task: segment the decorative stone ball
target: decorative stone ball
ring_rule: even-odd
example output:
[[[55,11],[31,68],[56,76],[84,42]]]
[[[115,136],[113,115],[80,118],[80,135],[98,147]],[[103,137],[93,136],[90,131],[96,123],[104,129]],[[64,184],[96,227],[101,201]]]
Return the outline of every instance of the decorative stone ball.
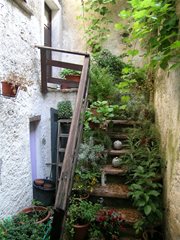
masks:
[[[120,159],[117,157],[116,157],[112,159],[112,166],[115,167],[120,167],[121,163]]]
[[[117,140],[115,141],[114,141],[113,145],[114,149],[117,149],[118,150],[122,148],[122,142],[118,140]]]

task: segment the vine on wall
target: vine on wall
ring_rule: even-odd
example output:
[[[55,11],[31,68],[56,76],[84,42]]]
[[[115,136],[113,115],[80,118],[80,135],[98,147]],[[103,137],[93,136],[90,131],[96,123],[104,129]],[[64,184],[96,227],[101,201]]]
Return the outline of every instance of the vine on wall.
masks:
[[[110,10],[112,5],[116,3],[116,0],[80,0],[82,1],[83,11],[83,16],[78,18],[83,20],[84,24],[85,36],[87,44],[90,48],[90,49],[93,53],[98,52],[100,51],[102,47],[102,43],[106,40],[110,31],[108,24],[112,22],[110,18],[111,10]]]
[[[164,69],[168,67],[169,60],[173,60],[174,64],[170,66],[173,68],[180,66],[180,61],[179,20],[176,14],[176,0],[129,0],[130,7],[128,9],[120,11],[119,15],[121,19],[125,19],[127,20],[126,24],[118,23],[116,24],[116,28],[123,31],[125,36],[124,40],[129,47],[133,41],[138,40],[145,51],[144,56],[150,58],[150,64],[153,68],[160,67]],[[127,52],[127,53],[133,56],[139,54],[139,52],[136,48]]]

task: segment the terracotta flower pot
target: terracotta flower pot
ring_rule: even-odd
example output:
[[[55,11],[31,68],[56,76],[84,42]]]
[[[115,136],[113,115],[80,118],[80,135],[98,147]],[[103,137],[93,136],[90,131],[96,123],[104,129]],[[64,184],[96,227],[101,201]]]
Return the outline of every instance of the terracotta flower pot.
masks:
[[[18,89],[18,86],[14,86],[13,84],[7,82],[3,82],[1,83],[2,85],[2,95],[5,96],[11,97],[15,97]]]
[[[22,210],[21,209],[21,213],[29,214],[27,215],[30,217],[34,215],[32,214],[38,214],[39,211],[40,214],[40,220],[39,218],[36,222],[37,224],[44,223],[50,218],[51,214],[50,210],[49,212],[48,209],[46,207],[40,206],[33,206],[31,207],[26,208]],[[44,211],[44,215],[43,213]]]
[[[42,179],[35,179],[34,181],[37,186],[42,186],[44,184],[44,180]]]
[[[74,225],[75,234],[74,235],[74,240],[83,240],[87,239],[88,232],[90,225],[88,222],[87,224],[81,225]]]
[[[66,77],[66,80],[70,80],[78,83],[80,82],[80,75],[66,75],[65,79]]]

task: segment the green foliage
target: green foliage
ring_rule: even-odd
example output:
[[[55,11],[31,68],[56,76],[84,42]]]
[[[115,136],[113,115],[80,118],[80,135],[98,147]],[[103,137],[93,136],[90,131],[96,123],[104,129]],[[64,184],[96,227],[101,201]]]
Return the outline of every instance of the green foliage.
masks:
[[[80,200],[78,201],[74,199],[73,199],[69,206],[67,214],[66,229],[67,234],[70,235],[69,237],[73,238],[74,233],[74,229],[73,225],[76,224],[80,224],[80,225],[88,223],[93,223],[91,222],[95,221],[97,212],[99,211],[102,206],[99,204],[93,204],[92,202]]]
[[[100,66],[93,64],[90,70],[90,80],[91,78],[89,89],[89,95],[88,97],[90,102],[99,101],[103,101],[108,99],[109,102],[113,102],[116,96],[117,90],[115,87],[113,76],[113,75],[109,73],[108,69],[99,67]]]
[[[41,240],[46,238],[44,238],[50,230],[50,224],[49,222],[45,224],[39,224],[35,223],[35,219],[33,218],[28,218],[30,217],[26,214],[22,213],[15,216],[11,219],[7,219],[3,221],[0,222],[0,239],[3,240]],[[50,238],[48,237],[46,239],[47,240]]]
[[[58,118],[61,119],[67,119],[71,118],[73,113],[72,108],[71,101],[67,100],[65,101],[58,102],[57,106],[58,114]]]
[[[145,56],[150,58],[150,65],[154,68],[159,66],[164,69],[168,66],[168,63],[172,58],[175,63],[172,67],[175,66],[179,66],[180,62],[180,48],[178,28],[179,26],[179,22],[178,18],[176,14],[176,5],[174,0],[151,0],[153,1],[145,0],[129,0],[130,8],[126,10],[121,11],[119,15],[122,19],[128,19],[128,24],[127,22],[123,25],[122,23],[116,24],[116,28],[124,31],[124,33],[127,33],[125,39],[124,39],[128,46],[131,45],[131,41],[138,40],[144,49],[146,49]],[[138,52],[135,48],[134,50],[131,49],[127,51],[129,55],[134,56],[138,54]]]
[[[111,6],[116,3],[116,0],[83,0],[82,2],[83,4],[84,14],[82,17],[78,17],[83,20],[84,25],[88,25],[85,29],[85,36],[87,44],[90,48],[93,53],[98,52],[101,50],[102,44],[107,38],[109,31],[110,33],[109,23],[111,23],[109,16],[111,12],[110,7]]]
[[[100,226],[100,228],[105,236],[107,236],[109,240],[112,236],[121,237],[122,235],[121,229],[124,229],[123,218],[122,214],[117,210],[115,209],[109,209],[107,210],[101,210],[98,214],[97,219],[96,219]]]
[[[91,104],[89,108],[88,107],[85,113],[85,121],[84,126],[85,124],[85,130],[88,130],[90,127],[90,125],[88,124],[93,123],[98,124],[98,127],[102,129],[106,129],[107,125],[106,120],[109,120],[115,117],[115,113],[119,110],[119,106],[117,105],[110,105],[109,106],[108,101],[96,101]]]
[[[80,194],[84,192],[92,192],[94,187],[98,182],[100,177],[100,172],[94,171],[92,169],[90,170],[85,169],[83,166],[78,166],[75,171],[74,181],[73,186],[73,190],[78,191]]]
[[[83,137],[85,142],[88,141],[86,140],[92,138],[96,144],[98,144],[103,145],[106,149],[110,149],[112,146],[112,141],[107,132],[107,131],[104,130],[99,128],[100,129],[96,128],[98,129],[94,128],[96,129],[85,128],[87,129],[84,129]]]
[[[99,144],[94,144],[94,142],[92,138],[90,138],[88,142],[84,143],[81,144],[80,147],[78,158],[78,162],[77,164],[81,170],[81,171],[88,170],[92,172],[98,172],[101,166],[106,163],[107,154],[103,152],[105,151],[104,146]]]
[[[112,54],[109,50],[105,49],[104,49],[100,51],[100,52],[93,55],[93,59],[95,63],[96,63],[99,68],[102,68],[107,69],[109,74],[114,78],[115,82],[119,82],[121,80],[122,70],[127,64],[124,63],[122,59],[122,56],[117,56]]]
[[[162,184],[155,179],[161,174],[161,160],[159,151],[157,133],[153,126],[149,122],[145,122],[139,129],[131,129],[128,142],[130,147],[130,153],[121,158],[128,167],[129,177],[129,184],[130,195],[133,201],[134,206],[142,213],[143,217],[141,220],[134,225],[137,234],[149,225],[154,225],[162,220]]]
[[[67,75],[80,75],[80,71],[73,70],[69,69],[63,69],[60,73],[60,77],[64,79],[65,79]]]

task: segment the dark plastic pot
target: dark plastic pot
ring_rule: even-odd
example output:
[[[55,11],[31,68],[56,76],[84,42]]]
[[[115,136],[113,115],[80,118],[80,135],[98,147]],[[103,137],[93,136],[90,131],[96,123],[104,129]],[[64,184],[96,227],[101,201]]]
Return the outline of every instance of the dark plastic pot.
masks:
[[[39,201],[45,206],[50,206],[54,204],[55,198],[55,183],[53,181],[45,179],[41,179],[44,180],[44,184],[42,185],[38,185],[36,184],[36,180],[34,180],[33,185],[33,199],[37,201]]]

